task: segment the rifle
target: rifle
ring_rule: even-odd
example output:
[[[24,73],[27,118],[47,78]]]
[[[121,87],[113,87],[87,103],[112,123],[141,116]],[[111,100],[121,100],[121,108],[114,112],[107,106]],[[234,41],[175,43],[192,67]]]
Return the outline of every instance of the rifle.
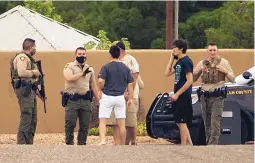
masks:
[[[39,71],[41,75],[39,77],[39,84],[41,88],[40,91],[38,87],[37,88],[41,98],[44,104],[44,111],[46,114],[46,104],[45,100],[48,98],[45,96],[45,92],[44,79],[44,72],[43,74],[42,69],[41,60],[39,60],[35,62]]]

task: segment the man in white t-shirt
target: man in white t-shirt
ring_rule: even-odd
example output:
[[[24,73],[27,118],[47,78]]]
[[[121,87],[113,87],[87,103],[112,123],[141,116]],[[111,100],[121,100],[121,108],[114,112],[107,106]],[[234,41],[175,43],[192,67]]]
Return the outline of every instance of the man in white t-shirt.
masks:
[[[139,106],[139,88],[137,80],[139,75],[139,65],[137,61],[134,57],[130,55],[125,52],[125,46],[123,42],[119,42],[115,45],[118,46],[120,49],[120,59],[131,71],[132,76],[134,81],[133,82],[133,89],[134,87],[133,96],[133,103],[134,105],[130,108],[127,109],[126,120],[126,130],[127,135],[126,137],[131,139],[131,143],[132,145],[136,145],[136,141],[137,129],[136,127],[137,123],[137,114]],[[119,130],[116,124],[116,119],[112,113],[111,116],[108,121],[108,125],[112,127],[113,129],[113,133],[115,144],[117,139],[118,142],[119,133]],[[130,140],[126,140],[126,145],[128,145]],[[125,96],[128,97],[127,91]]]

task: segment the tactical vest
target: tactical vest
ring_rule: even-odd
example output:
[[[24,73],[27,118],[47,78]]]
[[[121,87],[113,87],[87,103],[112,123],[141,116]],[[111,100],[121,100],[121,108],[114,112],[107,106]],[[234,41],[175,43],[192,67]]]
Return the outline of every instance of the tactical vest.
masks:
[[[26,54],[27,58],[28,56],[31,61],[31,70],[35,69],[35,62],[34,58],[30,55],[26,53],[23,51],[19,53],[18,53],[11,59],[10,64],[11,80],[12,86],[14,82],[14,80],[21,79],[18,75],[18,73],[17,69],[14,69],[14,65],[13,62],[14,60],[18,55],[23,53]]]
[[[225,74],[221,72],[216,69],[216,66],[220,64],[221,60],[221,57],[219,57],[213,62],[209,62],[211,61],[205,60],[203,62],[203,66],[204,70],[203,68],[201,79],[202,77],[202,82],[206,84],[209,83],[217,83],[221,81],[225,81]]]

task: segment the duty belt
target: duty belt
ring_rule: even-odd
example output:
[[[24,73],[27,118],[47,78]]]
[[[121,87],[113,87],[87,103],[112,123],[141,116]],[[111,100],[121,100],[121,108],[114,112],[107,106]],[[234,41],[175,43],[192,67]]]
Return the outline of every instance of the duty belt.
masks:
[[[76,101],[80,99],[86,100],[90,100],[91,98],[91,93],[89,90],[86,94],[82,95],[75,93],[70,93],[61,91],[61,95],[70,100],[72,100]]]
[[[224,87],[215,89],[214,91],[206,91],[202,90],[202,87],[199,87],[198,91],[197,89],[197,93],[199,101],[200,101],[200,97],[203,96],[206,98],[215,97],[221,97],[226,98],[227,94],[227,88],[226,86]]]
[[[14,88],[17,89],[21,88],[22,87],[31,87],[31,89],[36,90],[36,89],[38,85],[38,83],[33,83],[30,81],[21,80],[17,80],[15,81],[14,82]]]
[[[83,95],[80,95],[76,93],[70,93],[61,91],[62,99],[62,105],[64,108],[67,104],[69,100],[77,101],[77,100],[81,99],[85,100],[89,100],[92,101],[93,96],[92,91],[87,91],[87,93]]]

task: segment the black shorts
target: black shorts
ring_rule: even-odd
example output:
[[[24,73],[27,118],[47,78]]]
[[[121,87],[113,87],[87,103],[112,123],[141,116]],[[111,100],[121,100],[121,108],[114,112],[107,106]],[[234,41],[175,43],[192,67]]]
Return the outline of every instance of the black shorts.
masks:
[[[192,123],[193,112],[192,103],[191,95],[189,94],[183,94],[179,96],[178,100],[172,103],[172,106],[174,113],[175,122],[178,123],[186,123],[188,127],[191,127]]]

